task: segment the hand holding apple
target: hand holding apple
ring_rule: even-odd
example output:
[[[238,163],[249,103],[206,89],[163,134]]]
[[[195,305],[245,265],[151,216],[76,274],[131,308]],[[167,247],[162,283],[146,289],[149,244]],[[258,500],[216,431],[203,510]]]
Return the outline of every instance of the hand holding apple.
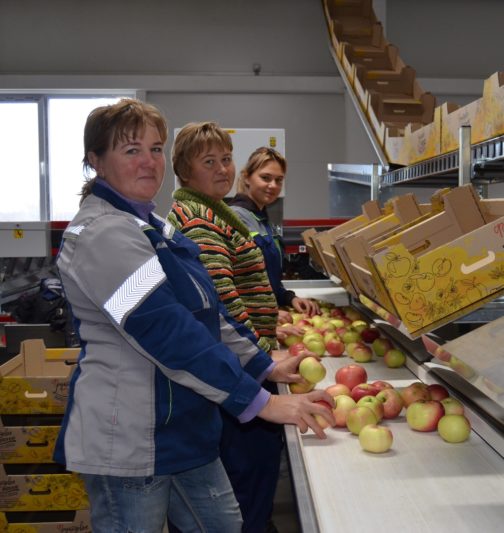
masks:
[[[299,364],[299,373],[303,378],[312,383],[317,383],[323,380],[326,374],[326,370],[322,363],[316,358],[312,356],[304,357]]]
[[[332,407],[334,407],[334,401],[325,391],[319,390],[315,390],[305,394],[285,395],[278,395],[274,394],[270,395],[269,400],[258,415],[261,419],[280,424],[291,424],[296,425],[304,434],[310,427],[318,437],[322,439],[326,438],[323,430],[317,422],[313,415],[318,415],[325,419],[331,427],[335,425],[334,417],[332,413]],[[323,400],[331,407],[331,410],[324,405],[314,403],[320,400]]]

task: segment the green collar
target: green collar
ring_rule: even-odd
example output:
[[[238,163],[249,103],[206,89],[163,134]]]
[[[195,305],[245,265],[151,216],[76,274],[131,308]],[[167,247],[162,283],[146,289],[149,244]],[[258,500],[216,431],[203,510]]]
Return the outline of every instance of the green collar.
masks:
[[[245,237],[249,239],[250,237],[250,233],[248,228],[228,205],[223,201],[217,201],[198,191],[186,187],[182,187],[174,191],[173,198],[178,201],[194,201],[212,209],[221,219],[238,231]]]

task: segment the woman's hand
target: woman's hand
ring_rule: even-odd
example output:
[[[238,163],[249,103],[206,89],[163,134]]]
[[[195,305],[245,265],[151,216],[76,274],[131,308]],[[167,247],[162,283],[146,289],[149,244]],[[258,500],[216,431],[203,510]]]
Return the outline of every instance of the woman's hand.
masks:
[[[334,400],[326,391],[320,390],[316,390],[305,394],[289,395],[278,395],[272,394],[268,402],[258,415],[259,417],[271,422],[296,425],[302,433],[305,433],[310,427],[321,440],[327,438],[323,429],[317,421],[315,415],[322,417],[331,427],[335,427],[335,420],[332,411],[322,404],[317,402],[321,400],[328,403],[332,407],[334,407]]]
[[[300,313],[304,313],[311,317],[317,314],[320,314],[320,308],[317,302],[313,300],[304,298],[294,297],[291,304],[294,309]]]
[[[270,373],[267,378],[269,381],[285,383],[301,383],[305,382],[304,378],[298,373],[299,363],[306,357],[311,356],[319,360],[321,359],[307,349],[296,356],[290,356],[283,359],[276,358],[276,364]]]
[[[277,321],[278,325],[281,325],[289,323],[292,324],[293,320],[291,315],[288,311],[281,309],[279,309],[278,314],[278,319]]]
[[[302,337],[305,333],[303,329],[299,327],[289,324],[284,324],[286,325],[276,327],[276,335],[277,339],[281,342],[287,338],[288,336],[293,335]]]

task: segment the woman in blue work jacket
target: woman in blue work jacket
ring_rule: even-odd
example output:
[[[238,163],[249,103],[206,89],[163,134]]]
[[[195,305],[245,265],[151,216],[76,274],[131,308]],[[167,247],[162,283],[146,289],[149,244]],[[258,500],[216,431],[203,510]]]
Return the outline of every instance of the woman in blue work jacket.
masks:
[[[267,207],[276,201],[281,192],[287,169],[286,159],[276,150],[265,147],[260,147],[254,151],[241,171],[237,186],[238,194],[229,202],[232,208],[250,230],[250,234],[263,253],[270,281],[279,306],[291,306],[298,312],[312,316],[320,312],[318,304],[313,300],[299,297],[292,291],[286,289],[283,285],[282,251],[280,231],[270,223],[267,211]],[[277,328],[278,334],[288,331],[283,328]],[[279,322],[286,320],[281,316]]]

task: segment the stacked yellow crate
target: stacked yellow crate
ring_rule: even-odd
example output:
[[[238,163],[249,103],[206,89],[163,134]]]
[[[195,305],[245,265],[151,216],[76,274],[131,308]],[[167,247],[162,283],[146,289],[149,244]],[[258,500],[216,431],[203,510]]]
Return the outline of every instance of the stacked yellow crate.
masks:
[[[0,429],[0,530],[9,533],[54,533],[66,530],[91,531],[89,517],[89,503],[82,480],[78,475],[68,472],[60,465],[53,462],[52,456],[62,417],[67,403],[70,375],[80,349],[46,349],[42,340],[35,339],[22,342],[20,353],[0,367],[0,414],[2,422]]]

